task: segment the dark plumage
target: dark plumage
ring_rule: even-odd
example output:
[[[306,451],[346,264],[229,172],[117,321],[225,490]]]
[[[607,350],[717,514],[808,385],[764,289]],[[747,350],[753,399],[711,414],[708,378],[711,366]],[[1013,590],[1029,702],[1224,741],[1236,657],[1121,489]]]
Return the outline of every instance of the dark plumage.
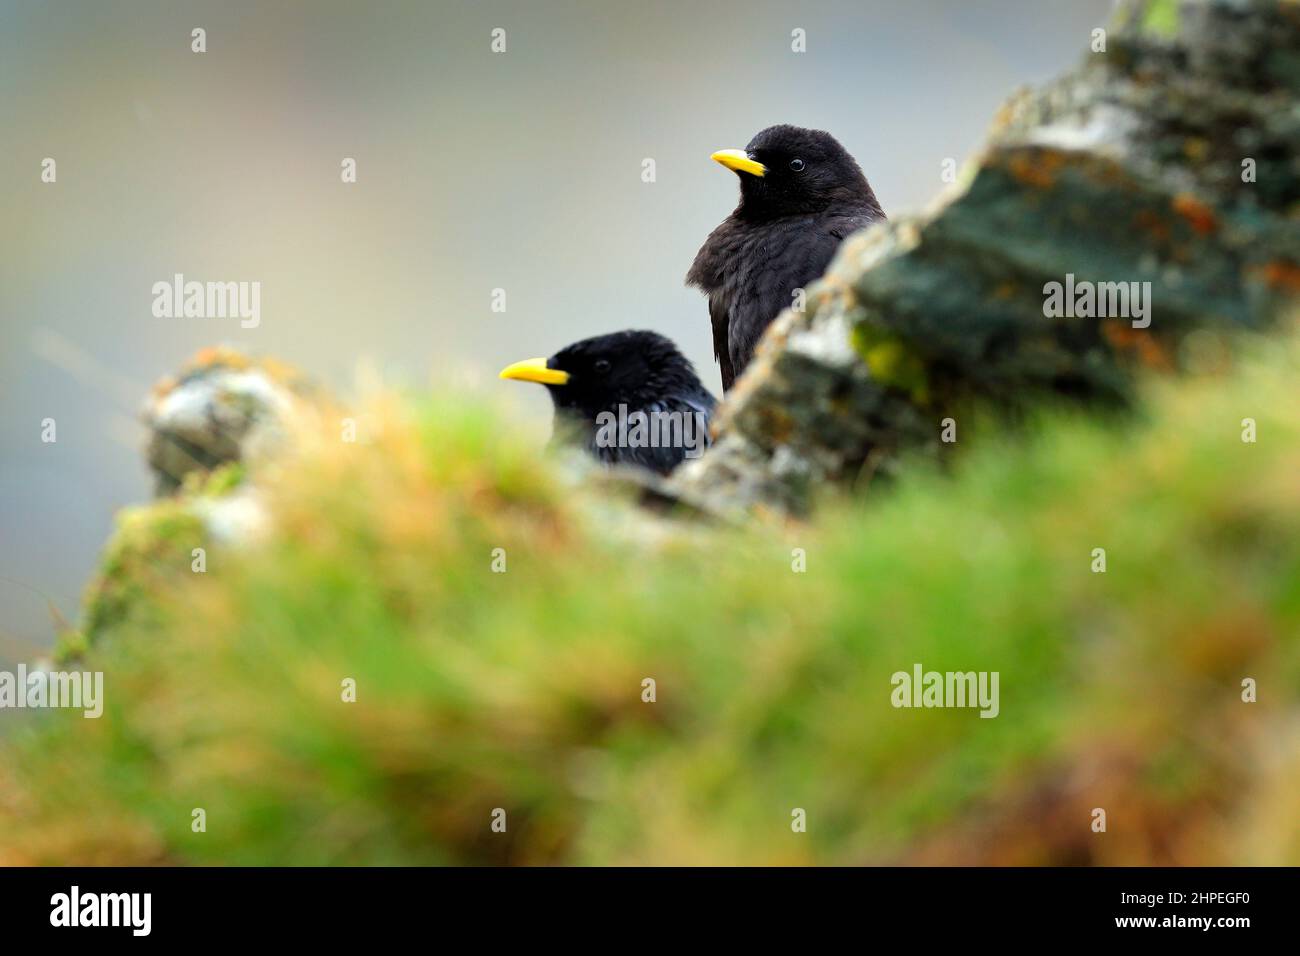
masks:
[[[576,443],[605,464],[634,464],[665,475],[685,459],[697,457],[710,443],[709,424],[717,400],[699,381],[693,367],[668,338],[650,331],[623,331],[582,340],[565,348],[548,359],[532,359],[514,364],[501,371],[501,377],[545,384],[555,405],[555,441]]]
[[[740,205],[708,236],[687,276],[687,284],[697,286],[708,295],[715,355],[720,364],[724,389],[729,389],[748,363],[763,332],[781,310],[792,305],[793,293],[823,274],[841,240],[850,233],[886,217],[858,164],[829,133],[786,125],[768,127],[753,138],[744,151],[728,150],[713,154],[714,159],[736,172],[740,180]]]

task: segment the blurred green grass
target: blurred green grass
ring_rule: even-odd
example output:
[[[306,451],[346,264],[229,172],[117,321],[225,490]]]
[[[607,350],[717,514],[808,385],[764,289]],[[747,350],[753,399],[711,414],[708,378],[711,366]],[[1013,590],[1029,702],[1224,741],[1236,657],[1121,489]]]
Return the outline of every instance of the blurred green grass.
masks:
[[[701,863],[1296,864],[1300,859],[1300,407],[1294,391],[1300,348],[1272,342],[1235,374],[1150,383],[1140,418],[1105,422],[1052,412],[1009,435],[989,426],[963,430],[964,453],[949,474],[913,460],[895,485],[858,501],[827,499],[813,523],[740,529],[676,525],[645,536],[647,518],[570,484],[490,410],[443,398],[384,399],[368,412],[374,441],[344,446],[331,429],[258,480],[276,522],[267,540],[246,549],[212,546],[206,575],[190,573],[190,548],[209,543],[166,502],[128,514],[92,596],[85,666],[106,671],[103,719],[51,711],[17,728],[0,753],[0,862],[153,864]],[[1001,714],[892,708],[890,675],[918,663],[930,670],[1000,671]],[[1259,442],[1241,442],[1242,418],[1257,419]],[[1259,703],[1241,702],[1244,677],[1259,682]],[[1091,573],[1092,549],[1106,548],[1108,572]],[[807,810],[807,833],[791,832],[792,809]],[[1091,832],[1094,807],[1107,810],[1107,833]],[[207,832],[190,831],[194,807],[206,809]],[[792,572],[792,548],[807,552],[807,573]],[[356,679],[357,702],[341,701],[342,679]],[[641,701],[643,678],[657,681],[657,701]],[[507,811],[506,833],[489,828],[496,807]],[[505,548],[507,572],[491,572],[495,548]]]

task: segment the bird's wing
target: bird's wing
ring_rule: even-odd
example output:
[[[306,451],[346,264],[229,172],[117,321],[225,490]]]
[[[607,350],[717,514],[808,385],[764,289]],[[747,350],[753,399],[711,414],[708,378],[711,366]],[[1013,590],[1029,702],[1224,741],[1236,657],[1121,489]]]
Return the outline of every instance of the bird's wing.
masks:
[[[864,228],[880,218],[867,212],[835,216],[827,220],[820,233],[825,239],[822,250],[825,259],[821,266],[821,273],[825,270],[842,240],[852,233]]]
[[[687,413],[692,413],[702,416],[702,424],[707,428],[711,421],[717,402],[713,395],[701,385],[694,391],[690,393],[673,397],[669,401],[672,408]]]
[[[712,395],[703,389],[688,394],[667,396],[641,409],[645,414],[647,444],[630,447],[619,446],[592,450],[603,460],[612,464],[633,464],[664,475],[669,473],[685,460],[697,458],[711,445],[710,423],[715,401]]]
[[[686,279],[687,284],[700,288],[708,297],[715,358],[719,363],[724,389],[729,389],[735,377],[729,345],[729,328],[734,291],[734,281],[728,281],[728,267],[736,256],[738,244],[742,238],[732,217],[730,217],[712,231],[698,252]]]
[[[803,288],[823,275],[844,237],[874,221],[873,216],[854,212],[813,221],[808,219],[788,224],[788,236],[773,236],[770,256],[755,264],[751,273],[740,280],[749,294],[735,299],[736,305],[728,310],[728,327],[722,339],[727,348],[730,370],[738,374],[746,368],[764,332],[774,318],[793,304],[794,289]],[[719,345],[718,315],[714,313],[715,350]],[[724,375],[724,387],[729,388],[734,374],[729,378]]]
[[[719,364],[724,391],[730,389],[735,379],[734,369],[729,342],[729,330],[731,319],[730,297],[722,290],[718,290],[709,296],[709,308],[713,337],[714,355]]]

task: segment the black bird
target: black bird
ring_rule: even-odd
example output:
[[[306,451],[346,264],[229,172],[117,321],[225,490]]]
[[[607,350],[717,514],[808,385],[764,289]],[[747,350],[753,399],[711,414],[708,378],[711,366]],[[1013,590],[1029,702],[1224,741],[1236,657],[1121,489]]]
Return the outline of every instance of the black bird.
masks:
[[[709,427],[716,400],[699,380],[692,365],[668,338],[650,331],[624,331],[581,340],[549,357],[516,362],[501,371],[500,378],[538,382],[546,386],[555,406],[555,434],[552,441],[576,443],[605,464],[633,464],[666,475],[686,458],[697,458],[711,442]]]
[[[793,304],[793,292],[822,275],[844,236],[886,217],[870,185],[853,157],[827,132],[779,124],[759,132],[743,151],[732,149],[715,152],[711,158],[739,174],[741,202],[728,218],[715,228],[699,251],[685,281],[708,294],[715,355],[721,368],[724,391],[744,371],[764,330],[783,309]]]

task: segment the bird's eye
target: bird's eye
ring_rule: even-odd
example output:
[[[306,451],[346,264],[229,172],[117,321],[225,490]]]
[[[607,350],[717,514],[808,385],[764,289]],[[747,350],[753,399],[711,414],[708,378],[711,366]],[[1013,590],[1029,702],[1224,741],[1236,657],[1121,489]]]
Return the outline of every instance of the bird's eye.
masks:
[[[594,370],[598,373],[603,374],[609,371],[610,367],[610,362],[605,359],[598,359],[594,364]]]
[[[790,169],[796,172],[801,172],[805,168],[805,164],[803,160],[798,158],[796,158],[790,161]]]

